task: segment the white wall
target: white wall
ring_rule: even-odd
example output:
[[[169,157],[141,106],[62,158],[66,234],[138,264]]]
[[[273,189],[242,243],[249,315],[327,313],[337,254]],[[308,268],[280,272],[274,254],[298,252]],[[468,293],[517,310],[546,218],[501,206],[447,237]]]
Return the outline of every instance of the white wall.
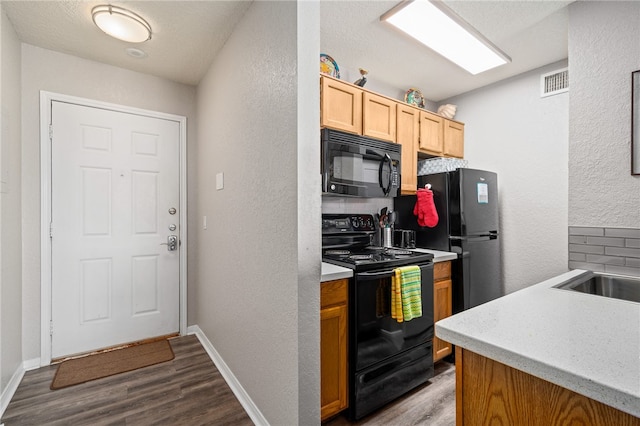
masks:
[[[23,331],[23,356],[25,360],[40,358],[40,168],[39,145],[39,94],[41,90],[185,116],[188,121],[187,129],[188,151],[195,142],[195,87],[171,82],[167,80],[28,45],[22,43],[22,166],[23,284],[23,307],[22,311]],[[188,152],[189,170],[188,179],[191,183],[196,178],[194,152]],[[189,205],[194,205],[196,196],[190,187],[189,192]],[[191,312],[195,295],[190,291],[189,298]],[[190,212],[190,220],[195,217],[195,207]]]
[[[319,240],[320,218],[319,150],[305,145],[318,145],[318,110],[310,105],[318,104],[317,71],[312,74],[313,82],[298,88],[298,81],[308,81],[298,75],[296,38],[304,29],[296,26],[298,4],[294,2],[261,1],[253,3],[226,43],[198,88],[198,215],[207,216],[208,230],[199,227],[197,234],[198,267],[194,279],[197,286],[197,322],[269,423],[275,425],[314,424],[319,420],[319,384],[317,372],[304,371],[303,360],[317,370],[319,341],[318,327],[320,262]],[[302,90],[314,94],[307,102],[313,119],[300,121],[313,124],[306,130],[298,122],[300,111],[297,104]],[[224,173],[224,189],[216,190],[216,173]],[[319,51],[316,44],[308,55],[313,55],[316,69]],[[298,330],[303,317],[310,323],[307,330]],[[297,132],[310,135],[298,141]],[[300,391],[299,386],[308,386],[310,390]]]
[[[20,127],[21,123],[20,74],[20,43],[12,25],[1,10],[0,39],[1,63],[0,70],[0,102],[1,106],[0,127],[0,181],[0,265],[1,269],[0,278],[0,394],[4,391],[9,380],[22,364],[21,330],[22,319],[21,288],[21,200]]]
[[[640,40],[637,32],[640,27],[640,2],[576,2],[570,5],[569,22],[570,93],[569,194],[569,224],[573,226],[600,226],[640,228],[640,176],[630,176],[631,102],[631,72],[640,69]]]
[[[465,123],[465,156],[470,168],[492,170],[498,174],[504,289],[509,293],[567,271],[568,258],[567,243],[568,186],[567,182],[569,97],[566,93],[544,98],[540,98],[540,74],[566,67],[566,61],[562,61],[450,99],[445,102],[459,105],[455,119]]]
[[[320,144],[316,143],[319,134],[320,98],[317,75],[319,51],[320,23],[319,1],[304,1],[297,4],[297,76],[298,80],[297,107],[297,130],[298,134],[297,147],[297,199],[298,277],[298,386],[299,390],[298,403],[298,425],[318,425],[320,416],[320,315],[319,311],[320,297],[318,286],[320,272],[321,222],[321,178],[319,161],[320,155]]]

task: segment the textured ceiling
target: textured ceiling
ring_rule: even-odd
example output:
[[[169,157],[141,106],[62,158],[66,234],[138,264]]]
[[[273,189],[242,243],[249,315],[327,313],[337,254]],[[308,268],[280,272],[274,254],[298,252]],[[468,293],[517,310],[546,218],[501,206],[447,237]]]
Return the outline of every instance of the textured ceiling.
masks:
[[[513,59],[511,63],[474,76],[379,20],[380,16],[396,5],[399,1],[371,1],[367,2],[349,1],[329,1],[321,3],[321,50],[331,56],[338,64],[342,63],[354,69],[349,75],[357,75],[360,67],[369,70],[368,81],[376,79],[391,87],[420,89],[427,99],[437,101],[567,58],[567,5],[572,1],[463,1],[456,0],[444,2]]]
[[[567,57],[567,6],[571,1],[524,1],[448,0],[447,4],[512,58],[513,63],[473,76],[380,21],[379,16],[400,2],[379,0],[361,1],[338,1],[324,0],[320,2],[321,18],[321,49],[356,75],[358,67],[367,68],[370,81],[376,80],[385,85],[400,88],[418,87],[429,100],[438,101],[562,59]],[[93,24],[90,14],[91,7],[106,1],[72,1],[68,0],[46,1],[12,1],[0,0],[20,39],[25,43],[193,85],[198,84],[214,58],[250,5],[251,1],[118,1],[112,3],[129,9],[145,17],[153,27],[152,40],[139,44],[130,44],[108,37]],[[138,47],[149,55],[142,59],[130,57],[125,52],[126,47]]]
[[[251,1],[117,1],[110,4],[122,6],[144,17],[151,25],[153,32],[152,39],[143,43],[128,43],[114,39],[106,35],[93,24],[90,12],[95,5],[110,3],[106,1],[2,1],[2,6],[13,25],[21,41],[37,46],[141,72],[155,75],[186,84],[197,85],[209,67],[214,57],[224,44],[235,26],[250,5]],[[136,47],[146,52],[147,58],[139,59],[128,56],[124,50],[129,47]]]

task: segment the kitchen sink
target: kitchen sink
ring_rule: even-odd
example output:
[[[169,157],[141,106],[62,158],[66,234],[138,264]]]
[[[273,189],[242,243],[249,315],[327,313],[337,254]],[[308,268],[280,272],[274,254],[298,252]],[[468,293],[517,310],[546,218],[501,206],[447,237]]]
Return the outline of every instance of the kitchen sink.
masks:
[[[619,299],[633,302],[640,303],[640,277],[637,278],[628,276],[611,275],[596,273],[590,271],[573,279],[555,286],[555,288],[574,291],[601,296]]]

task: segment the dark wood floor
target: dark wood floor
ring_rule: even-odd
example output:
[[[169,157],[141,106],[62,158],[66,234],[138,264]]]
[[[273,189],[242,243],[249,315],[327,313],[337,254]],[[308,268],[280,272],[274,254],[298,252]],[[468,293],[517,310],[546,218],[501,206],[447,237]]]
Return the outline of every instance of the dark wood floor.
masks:
[[[441,361],[435,364],[435,376],[426,383],[377,411],[357,421],[350,422],[343,414],[326,422],[322,426],[391,426],[410,426],[414,425],[431,426],[455,426],[455,368],[452,363]]]
[[[45,367],[26,373],[2,419],[5,426],[24,425],[254,425],[195,336],[185,336],[169,340],[176,356],[173,361],[54,391],[48,389],[57,366]]]
[[[176,356],[173,361],[54,391],[49,388],[57,367],[45,367],[26,373],[2,419],[5,426],[32,425],[254,425],[195,336],[185,336],[169,340]],[[449,426],[455,425],[455,370],[453,364],[442,361],[436,364],[436,375],[430,381],[383,408],[356,422],[351,422],[344,416],[338,416],[326,422],[324,426],[357,426],[418,425]]]

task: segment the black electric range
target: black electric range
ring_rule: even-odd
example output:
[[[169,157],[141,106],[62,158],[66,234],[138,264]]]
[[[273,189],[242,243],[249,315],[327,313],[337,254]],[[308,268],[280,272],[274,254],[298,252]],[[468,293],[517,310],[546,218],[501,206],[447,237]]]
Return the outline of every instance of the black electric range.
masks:
[[[349,333],[349,418],[353,420],[361,418],[425,382],[434,375],[432,341],[434,332],[433,297],[433,254],[391,247],[379,247],[374,244],[376,234],[379,230],[372,215],[362,214],[324,215],[322,221],[323,261],[354,270],[349,286]],[[397,314],[392,313],[391,304],[396,267],[414,265],[420,268],[421,291],[420,295],[422,314],[407,321],[397,321]]]

